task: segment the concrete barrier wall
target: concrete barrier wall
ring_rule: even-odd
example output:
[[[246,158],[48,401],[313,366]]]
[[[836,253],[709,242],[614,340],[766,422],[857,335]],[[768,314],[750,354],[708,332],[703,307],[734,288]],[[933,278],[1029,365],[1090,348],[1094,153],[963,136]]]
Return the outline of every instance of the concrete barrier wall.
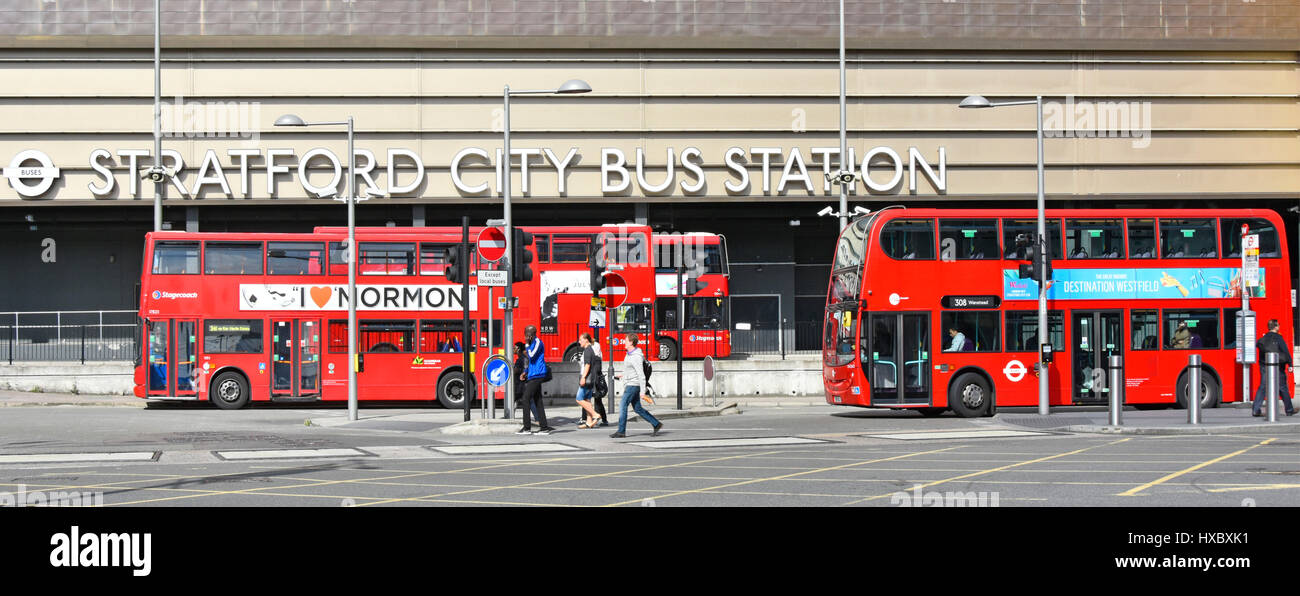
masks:
[[[131,395],[133,390],[133,365],[129,362],[76,363],[48,362],[44,363],[28,363],[0,366],[0,389],[15,391],[59,393],[74,393],[104,395]]]
[[[781,360],[720,360],[715,362],[716,375],[712,382],[704,381],[702,361],[684,361],[683,366],[683,399],[713,396],[720,399],[748,396],[824,396],[820,357]],[[544,395],[576,395],[578,366],[570,363],[552,364],[554,380],[544,386]],[[649,381],[657,396],[676,399],[676,362],[652,362],[653,373]],[[621,384],[616,383],[615,391],[621,394]],[[621,364],[617,364],[616,373],[621,370]]]
[[[712,395],[720,399],[748,396],[819,396],[823,394],[819,358],[800,357],[787,359],[720,360],[716,362],[717,375],[712,383],[704,382],[701,361],[685,361],[683,368],[683,385],[684,399]],[[49,363],[31,363],[0,366],[0,390],[113,395],[130,395],[133,389],[132,364],[124,362],[90,363],[85,364],[53,362]],[[578,365],[570,363],[554,363],[552,367],[554,380],[543,387],[546,396],[572,396],[576,394]],[[650,383],[659,397],[676,398],[676,362],[652,362],[654,370]],[[621,392],[621,384],[617,384],[616,391]]]

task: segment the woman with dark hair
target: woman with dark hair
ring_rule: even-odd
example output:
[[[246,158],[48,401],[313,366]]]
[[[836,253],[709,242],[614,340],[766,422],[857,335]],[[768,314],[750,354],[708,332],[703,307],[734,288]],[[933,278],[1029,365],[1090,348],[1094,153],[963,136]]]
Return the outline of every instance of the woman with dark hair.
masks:
[[[579,342],[583,349],[581,358],[577,393],[576,399],[583,411],[581,427],[589,429],[597,426],[596,420],[599,416],[601,426],[607,425],[606,414],[601,398],[595,391],[601,373],[601,360],[593,349],[594,341],[592,335],[584,332],[580,335]],[[595,406],[591,405],[594,397]]]

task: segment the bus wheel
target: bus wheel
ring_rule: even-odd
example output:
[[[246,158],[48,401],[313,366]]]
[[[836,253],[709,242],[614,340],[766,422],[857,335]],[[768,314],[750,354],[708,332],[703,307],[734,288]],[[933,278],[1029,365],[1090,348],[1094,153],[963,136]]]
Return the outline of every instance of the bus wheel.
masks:
[[[985,380],[976,373],[966,373],[961,375],[949,386],[949,405],[954,413],[961,417],[976,417],[983,416],[989,410],[992,398],[992,393]]]
[[[578,346],[570,346],[565,352],[563,359],[566,362],[570,362],[577,363],[581,361],[582,349]]]
[[[1216,408],[1220,401],[1221,390],[1214,378],[1202,372],[1201,389],[1201,409]],[[1176,396],[1178,409],[1187,409],[1187,398],[1190,392],[1188,376],[1185,371],[1179,376],[1176,386]]]
[[[946,408],[930,407],[916,409],[924,417],[931,418],[940,416],[945,410]]]
[[[676,360],[678,347],[675,340],[664,337],[657,338],[658,344],[658,360],[663,361],[671,361]]]
[[[458,371],[454,371],[446,374],[439,381],[437,388],[437,399],[446,409],[463,409],[466,390],[463,372]]]
[[[244,407],[250,402],[250,394],[247,381],[238,373],[228,371],[220,374],[212,381],[209,393],[209,400],[222,410],[236,410]]]

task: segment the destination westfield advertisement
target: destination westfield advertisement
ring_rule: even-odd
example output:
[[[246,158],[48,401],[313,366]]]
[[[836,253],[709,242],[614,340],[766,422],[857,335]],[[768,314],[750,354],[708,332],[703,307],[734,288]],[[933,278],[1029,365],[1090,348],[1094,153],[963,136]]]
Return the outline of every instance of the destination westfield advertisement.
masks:
[[[1052,278],[1048,283],[1047,299],[1051,300],[1144,299],[1240,298],[1240,269],[1219,267],[1206,268],[1133,269],[1129,268],[1109,269],[1057,269],[1052,272]],[[1017,270],[1003,270],[1003,297],[1007,300],[1038,300],[1037,283],[1032,279],[1020,279]],[[1265,296],[1264,270],[1260,269],[1260,285],[1250,289],[1252,298],[1261,298]]]
[[[348,289],[346,285],[240,284],[240,311],[339,311],[348,309]],[[358,310],[382,311],[454,311],[463,309],[460,285],[358,285],[357,290],[359,297],[357,305]],[[469,286],[471,310],[476,310],[477,300],[477,286]]]

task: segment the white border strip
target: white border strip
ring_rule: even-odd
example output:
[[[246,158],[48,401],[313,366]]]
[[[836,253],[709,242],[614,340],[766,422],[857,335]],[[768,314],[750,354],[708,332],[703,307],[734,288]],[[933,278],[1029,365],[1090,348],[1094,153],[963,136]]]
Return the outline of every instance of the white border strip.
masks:
[[[525,453],[571,451],[583,451],[578,447],[557,443],[531,443],[527,444],[497,444],[475,445],[453,445],[430,447],[436,451],[450,455],[468,455],[514,453]]]
[[[774,437],[690,440],[656,441],[632,442],[628,444],[657,449],[695,448],[704,447],[731,447],[785,445],[825,444],[831,441],[786,436],[788,437]]]
[[[157,456],[157,452],[149,451],[147,452],[93,453],[67,453],[0,455],[0,464],[29,463],[67,463],[90,462],[122,462],[153,461]]]
[[[213,451],[217,456],[225,460],[232,461],[272,459],[316,458],[323,457],[344,457],[371,456],[373,455],[354,448],[322,448],[320,449],[292,449],[270,450],[220,451]]]

